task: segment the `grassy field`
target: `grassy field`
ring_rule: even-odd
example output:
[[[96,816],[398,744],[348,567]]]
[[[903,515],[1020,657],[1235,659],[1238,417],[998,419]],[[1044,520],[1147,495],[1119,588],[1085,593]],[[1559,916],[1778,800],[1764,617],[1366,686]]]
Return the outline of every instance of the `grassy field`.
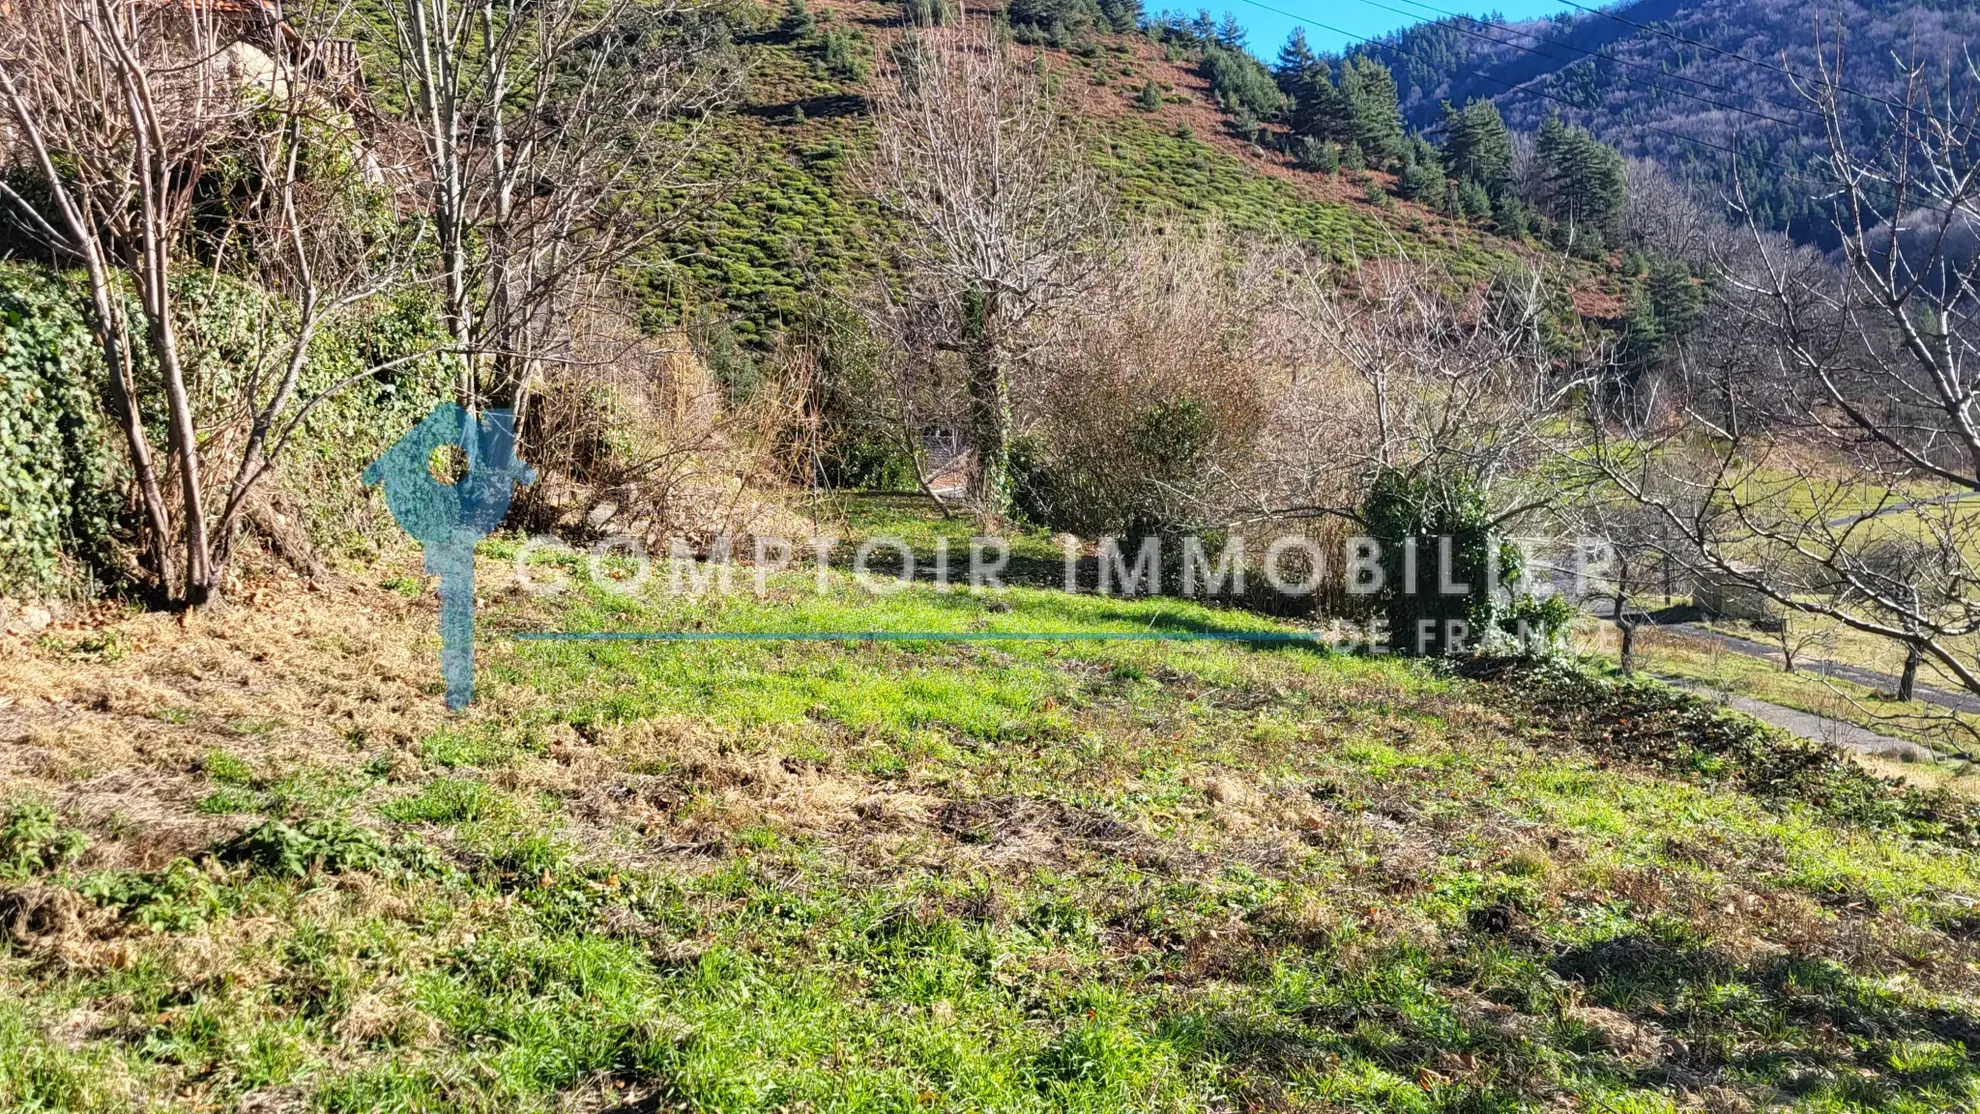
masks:
[[[220,616],[119,615],[9,643],[0,662],[5,799],[0,837],[0,1107],[9,1110],[1403,1110],[1959,1110],[1980,1101],[1976,825],[1963,804],[1901,790],[1679,698],[1543,669],[1478,680],[1399,661],[1209,642],[530,643],[495,636],[515,630],[1205,631],[1282,629],[1260,618],[1170,601],[1116,601],[1025,587],[979,596],[918,586],[879,595],[838,572],[779,574],[763,598],[681,599],[616,580],[545,599],[505,590],[510,565],[495,545],[484,560],[482,672],[475,708],[455,718],[440,709],[433,604],[410,557],[318,591],[274,588]],[[961,528],[921,520],[922,541]]]

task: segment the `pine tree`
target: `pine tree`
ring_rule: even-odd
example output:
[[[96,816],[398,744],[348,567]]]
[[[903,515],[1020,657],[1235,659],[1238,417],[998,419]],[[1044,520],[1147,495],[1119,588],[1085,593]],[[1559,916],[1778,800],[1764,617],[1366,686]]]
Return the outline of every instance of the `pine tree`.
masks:
[[[780,29],[789,37],[796,39],[809,37],[815,29],[815,21],[803,0],[788,0],[785,13],[780,23]]]
[[[1289,123],[1294,134],[1340,143],[1353,139],[1352,117],[1345,100],[1332,82],[1330,70],[1326,63],[1315,60],[1302,74],[1295,89],[1288,94],[1292,100]]]
[[[1324,68],[1308,44],[1303,28],[1295,27],[1277,56],[1273,71],[1275,80],[1283,93],[1292,98],[1298,99],[1304,91],[1305,83],[1316,68]]]
[[[1134,31],[1141,25],[1144,15],[1141,0],[1099,0],[1098,6],[1102,16],[1116,33],[1129,33]]]
[[[1149,78],[1141,89],[1136,103],[1138,108],[1145,112],[1152,112],[1158,110],[1162,104],[1162,94],[1154,78]]]
[[[1456,203],[1459,215],[1467,219],[1477,220],[1493,214],[1493,200],[1483,185],[1473,179],[1465,179],[1461,183],[1456,195]]]
[[[1446,198],[1446,175],[1438,150],[1420,136],[1411,136],[1406,143],[1403,156],[1403,165],[1399,175],[1397,191],[1405,199],[1417,201],[1429,207],[1443,208]]]
[[[1216,40],[1223,45],[1232,49],[1244,49],[1249,34],[1232,13],[1226,12],[1223,19],[1216,32]]]
[[[1480,185],[1489,197],[1497,197],[1511,181],[1513,154],[1512,137],[1496,104],[1489,100],[1473,98],[1460,111],[1445,101],[1442,106],[1445,141],[1442,154],[1444,164],[1451,177],[1461,182],[1474,182]]]
[[[1550,115],[1544,120],[1535,146],[1542,170],[1545,195],[1541,200],[1548,215],[1562,226],[1562,237],[1571,241],[1584,241],[1595,247],[1616,234],[1626,200],[1626,175],[1621,154],[1580,127],[1563,123],[1557,115]]]
[[[1397,164],[1402,156],[1406,141],[1394,77],[1387,67],[1374,59],[1363,56],[1349,59],[1343,63],[1338,88],[1352,123],[1352,136],[1370,165],[1383,168]]]
[[[1674,259],[1655,259],[1650,262],[1645,289],[1660,329],[1668,339],[1680,339],[1691,332],[1703,319],[1705,310],[1705,289],[1695,281],[1690,269],[1683,261]]]

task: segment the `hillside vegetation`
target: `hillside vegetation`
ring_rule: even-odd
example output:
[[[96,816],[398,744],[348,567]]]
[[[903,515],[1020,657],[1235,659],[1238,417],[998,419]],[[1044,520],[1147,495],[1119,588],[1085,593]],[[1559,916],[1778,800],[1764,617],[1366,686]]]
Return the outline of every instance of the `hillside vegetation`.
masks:
[[[828,0],[810,4],[743,6],[733,12],[739,61],[749,75],[735,102],[708,120],[695,161],[697,187],[677,196],[678,223],[657,236],[649,262],[647,311],[653,320],[694,324],[725,376],[751,376],[757,356],[788,334],[796,341],[816,334],[827,291],[856,291],[892,266],[903,232],[873,205],[858,174],[871,142],[871,100],[886,52],[898,43],[911,8],[884,0]],[[1373,170],[1325,172],[1302,167],[1276,145],[1255,143],[1219,101],[1194,49],[1166,48],[1139,31],[1089,27],[1055,41],[1020,34],[1021,50],[1036,52],[1052,77],[1061,112],[1082,134],[1107,187],[1135,214],[1161,225],[1195,226],[1210,222],[1244,233],[1288,238],[1340,259],[1406,256],[1448,264],[1473,275],[1528,251],[1524,244],[1394,195],[1394,176]],[[1153,104],[1143,104],[1143,89],[1156,90]]]

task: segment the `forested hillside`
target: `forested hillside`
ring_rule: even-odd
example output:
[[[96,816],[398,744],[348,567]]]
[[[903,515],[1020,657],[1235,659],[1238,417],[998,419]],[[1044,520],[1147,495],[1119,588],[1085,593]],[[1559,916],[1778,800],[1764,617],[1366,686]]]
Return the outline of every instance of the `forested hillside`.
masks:
[[[1365,50],[1394,70],[1407,118],[1418,127],[1435,127],[1442,104],[1490,98],[1516,130],[1534,130],[1551,114],[1584,125],[1628,155],[1649,157],[1685,180],[1727,194],[1734,176],[1756,214],[1768,225],[1793,228],[1799,237],[1833,247],[1833,232],[1819,206],[1827,144],[1807,97],[1818,94],[1824,68],[1834,72],[1841,50],[1840,97],[1851,139],[1866,146],[1889,134],[1891,113],[1905,102],[1907,68],[1959,66],[1962,53],[1980,34],[1980,16],[1971,4],[1852,0],[1840,4],[1807,0],[1642,0],[1596,11],[1591,7],[1552,19],[1521,22],[1450,17],[1409,28]]]

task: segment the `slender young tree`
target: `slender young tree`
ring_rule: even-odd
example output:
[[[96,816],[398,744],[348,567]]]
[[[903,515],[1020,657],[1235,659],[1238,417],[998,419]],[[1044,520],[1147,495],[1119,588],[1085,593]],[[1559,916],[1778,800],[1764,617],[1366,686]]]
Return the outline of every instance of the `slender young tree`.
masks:
[[[684,169],[710,108],[726,96],[739,77],[716,25],[684,1],[655,0],[389,0],[382,83],[395,87],[424,154],[425,216],[434,233],[445,327],[462,357],[459,395],[470,406],[486,400],[517,409],[519,424],[529,392],[543,365],[573,359],[570,324],[666,226],[651,217],[656,197],[685,183]]]

